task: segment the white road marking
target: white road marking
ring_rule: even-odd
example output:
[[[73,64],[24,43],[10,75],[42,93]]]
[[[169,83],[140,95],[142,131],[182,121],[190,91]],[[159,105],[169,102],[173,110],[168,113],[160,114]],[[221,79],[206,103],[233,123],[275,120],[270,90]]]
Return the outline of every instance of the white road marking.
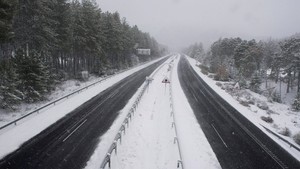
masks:
[[[74,131],[69,134],[63,141],[64,142],[75,132],[88,120],[86,118],[80,125],[76,127]]]
[[[211,125],[221,140],[225,146],[227,148],[228,148],[227,144],[225,142],[222,137],[221,137],[219,133],[216,129],[212,123]]]
[[[192,94],[194,98],[195,98],[197,102],[199,102],[197,98],[193,92]]]

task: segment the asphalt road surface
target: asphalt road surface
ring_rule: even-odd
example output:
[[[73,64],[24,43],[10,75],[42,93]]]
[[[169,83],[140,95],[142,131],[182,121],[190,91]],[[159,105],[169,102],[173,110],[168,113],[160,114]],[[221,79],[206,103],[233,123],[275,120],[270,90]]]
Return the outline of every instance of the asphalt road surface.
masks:
[[[118,115],[119,111],[125,106],[128,101],[142,84],[145,80],[146,76],[148,76],[160,65],[167,59],[163,59],[135,73],[102,92],[54,124],[30,140],[25,143],[16,151],[7,156],[0,161],[0,168],[3,169],[79,169],[85,167],[86,163],[94,151],[97,145],[102,140],[99,140],[100,136],[106,132]]]
[[[212,90],[197,74],[189,64],[185,57],[181,57],[178,68],[179,79],[185,93],[198,121],[219,161],[222,168],[225,169],[280,169],[284,168],[293,169],[300,169],[300,163],[271,139],[267,136],[259,129],[244,117]]]

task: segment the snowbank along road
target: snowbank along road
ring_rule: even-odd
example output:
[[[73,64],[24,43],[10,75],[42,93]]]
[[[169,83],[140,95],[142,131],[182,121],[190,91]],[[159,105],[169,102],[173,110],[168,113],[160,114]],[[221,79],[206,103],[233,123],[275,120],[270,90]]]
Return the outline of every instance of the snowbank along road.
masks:
[[[139,105],[133,118],[130,123],[130,127],[124,136],[118,148],[118,154],[111,154],[111,169],[158,169],[162,168],[167,169],[174,169],[177,167],[177,163],[179,159],[179,153],[177,145],[174,141],[175,131],[171,126],[172,122],[172,116],[170,116],[171,108],[170,109],[169,90],[170,84],[161,83],[163,79],[170,79],[170,72],[169,65],[172,63],[165,63],[153,78],[153,80],[149,85]]]
[[[286,169],[288,168],[293,169],[300,168],[300,162],[297,160],[284,150],[280,146],[267,136],[259,129],[238,112],[211,89],[197,74],[189,64],[187,60],[183,57],[181,57],[178,68],[178,73],[181,85],[197,118],[199,123],[216,155],[222,168],[227,169],[236,169],[240,168],[247,169],[261,169],[259,168],[268,169]]]
[[[0,162],[0,169],[17,169],[19,168],[34,169],[38,168],[49,169],[83,168],[86,164],[98,143],[101,135],[107,131],[117,116],[119,111],[125,106],[127,102],[141,85],[144,81],[146,76],[148,76],[162,63],[167,59],[163,59],[139,71],[122,80],[116,84],[102,92],[54,124],[30,140],[25,143],[16,151],[3,158]]]

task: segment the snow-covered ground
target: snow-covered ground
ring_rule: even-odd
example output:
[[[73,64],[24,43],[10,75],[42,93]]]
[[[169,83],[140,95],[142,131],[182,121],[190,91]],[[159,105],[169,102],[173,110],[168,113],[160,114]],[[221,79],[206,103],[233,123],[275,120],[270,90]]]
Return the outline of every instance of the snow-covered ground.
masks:
[[[177,160],[179,160],[179,154],[177,144],[174,144],[174,135],[175,137],[174,129],[171,125],[172,123],[169,95],[169,85],[162,84],[162,80],[166,77],[169,77],[169,72],[167,71],[168,65],[164,65],[156,75],[153,81],[148,88],[136,112],[129,129],[124,137],[123,136],[122,144],[118,150],[118,154],[116,156],[112,156],[112,168],[119,169],[161,169],[159,168],[169,169],[176,168],[177,164]]]
[[[200,168],[219,169],[221,167],[216,157],[198,123],[180,85],[177,72],[177,68],[179,60],[179,55],[176,55],[172,58],[167,60],[158,71],[149,87],[145,93],[130,123],[125,135],[122,138],[122,144],[118,143],[117,155],[112,154],[112,168],[133,169],[146,168],[144,169],[163,168],[165,169],[177,167],[177,163],[180,158],[177,144],[174,144],[175,131],[172,127],[173,118],[170,115],[171,111],[169,89],[171,86],[172,90],[174,113],[174,117],[177,128],[177,134],[183,162],[185,168],[193,169]],[[97,94],[131,74],[151,64],[152,62],[119,74],[91,88],[45,110],[41,113],[32,116],[16,126],[0,132],[0,145],[5,145],[0,147],[0,158],[17,149],[20,145],[40,132]],[[278,113],[268,115],[266,110],[262,110],[255,104],[248,107],[243,106],[233,97],[218,86],[214,80],[202,74],[194,59],[187,58],[196,72],[218,93],[239,111],[279,144],[287,150],[300,161],[300,153],[265,130],[261,125],[266,126],[277,133],[277,128],[284,127],[290,128],[292,134],[299,132],[299,125],[294,124],[300,124],[299,114],[288,110],[289,107],[282,104],[267,102],[266,98],[249,91],[256,101],[266,102],[270,110]],[[118,117],[108,131],[101,137],[101,141],[87,164],[86,169],[98,169],[108,150],[120,128],[128,112],[138,96],[142,88],[140,88],[120,112]],[[260,117],[263,116],[271,116],[275,121],[271,124],[262,121]],[[166,76],[171,80],[171,84],[164,85],[162,81]],[[173,58],[173,71],[168,71],[169,64]],[[291,138],[285,137],[288,141],[293,142]]]
[[[107,80],[100,83],[80,93],[58,103],[43,110],[39,113],[34,114],[30,116],[21,122],[17,125],[6,128],[0,131],[0,145],[6,145],[4,146],[0,146],[0,158],[15,150],[23,143],[36,135],[58,120],[65,116],[67,114],[99,93],[128,76],[150,65],[159,60],[155,60],[143,65],[134,68],[116,75],[112,77]]]
[[[202,73],[201,74],[201,69],[197,66],[198,62],[195,60],[187,56],[188,59],[191,65],[201,78],[203,78],[207,84],[229,103],[239,111],[243,115],[264,132],[300,161],[300,152],[293,148],[289,145],[264,129],[262,126],[264,126],[274,132],[279,133],[286,127],[291,131],[290,137],[286,136],[280,136],[282,137],[290,142],[294,145],[300,148],[291,137],[295,134],[300,133],[300,113],[291,111],[289,105],[272,102],[268,102],[268,99],[265,97],[248,90],[238,91],[242,94],[237,97],[232,96],[220,87],[220,84],[218,87],[217,83],[221,83],[215,81]],[[244,106],[237,100],[249,100],[249,96],[254,103],[255,104],[249,104],[249,106]],[[261,119],[262,116],[270,117],[274,120],[271,124],[266,122]],[[267,105],[268,109],[264,110],[260,107]],[[289,97],[288,95],[284,97]]]
[[[89,169],[97,169],[99,168],[109,149],[111,144],[113,143],[116,135],[118,133],[121,126],[123,122],[127,115],[127,113],[131,108],[142,89],[145,84],[145,82],[138,90],[123,109],[119,112],[119,115],[110,128],[100,139],[101,141],[98,145],[94,153],[91,158],[88,162],[86,167],[84,168]],[[136,120],[134,116],[129,124],[129,129],[130,130],[126,129],[126,133],[130,133],[135,128],[131,126],[135,123]],[[123,143],[127,137],[127,135],[124,135],[126,136],[122,138],[122,145]],[[147,92],[146,90],[145,96],[142,97],[142,99],[150,93],[149,91]],[[171,62],[169,58],[163,65],[166,63]],[[119,152],[121,147],[118,147],[118,152]],[[135,116],[139,115],[136,111]],[[140,104],[139,106],[139,110],[141,108]],[[150,75],[153,76],[153,75],[154,74]]]
[[[134,116],[129,124],[129,128],[126,133],[122,138],[122,143],[118,142],[117,154],[112,153],[111,160],[111,168],[124,169],[170,169],[177,168],[177,163],[180,158],[179,153],[178,145],[174,144],[175,130],[172,126],[173,118],[170,114],[171,113],[169,88],[172,87],[173,94],[174,115],[177,128],[177,134],[182,155],[183,164],[185,168],[196,169],[200,166],[204,168],[215,169],[221,168],[217,159],[198,123],[190,106],[181,88],[178,77],[177,70],[177,66],[179,59],[179,55],[176,55],[172,73],[168,70],[170,64],[165,64],[156,74],[153,81],[143,96]],[[120,116],[113,125],[111,129],[101,138],[101,142],[85,169],[98,169],[105,156],[109,146],[113,141],[114,137],[110,133],[117,133],[121,123],[130,107],[135,98],[133,97],[126,107],[121,111]],[[162,82],[165,77],[172,79],[171,84],[166,85]]]
[[[82,88],[98,81],[102,80],[104,78],[100,77],[90,76],[88,80],[87,81],[83,81],[75,80],[74,79],[65,81],[58,85],[55,89],[50,95],[46,96],[47,98],[46,100],[35,103],[31,103],[31,104],[27,103],[23,103],[19,105],[15,106],[17,110],[11,110],[1,109],[0,107],[0,126],[2,126],[21,117],[38,108],[41,107],[46,104],[62,97]]]

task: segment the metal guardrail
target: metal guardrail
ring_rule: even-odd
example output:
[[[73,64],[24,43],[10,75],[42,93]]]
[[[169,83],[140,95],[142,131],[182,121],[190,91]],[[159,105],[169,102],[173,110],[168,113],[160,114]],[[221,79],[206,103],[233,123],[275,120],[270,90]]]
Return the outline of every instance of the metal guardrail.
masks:
[[[116,155],[117,154],[118,142],[118,140],[121,144],[122,140],[122,134],[125,134],[126,132],[126,126],[129,127],[129,123],[132,119],[132,116],[134,116],[134,114],[143,95],[145,91],[148,86],[148,85],[146,82],[145,84],[138,96],[134,103],[130,109],[119,130],[115,137],[113,142],[110,147],[106,155],[101,164],[100,169],[104,169],[108,164],[109,168],[111,167],[111,155],[114,151]]]
[[[39,111],[43,109],[52,105],[54,105],[58,102],[64,99],[66,99],[71,96],[77,93],[79,93],[84,90],[87,89],[92,86],[103,81],[108,79],[112,77],[113,76],[109,76],[105,78],[91,84],[87,86],[73,92],[67,95],[53,101],[33,111],[32,111],[25,115],[5,125],[0,127],[0,131],[1,130],[9,126],[15,124],[13,125],[17,125],[17,122],[35,113],[39,113]]]
[[[116,155],[117,153],[118,142],[119,140],[121,145],[122,139],[122,134],[125,134],[126,132],[126,126],[129,127],[129,123],[132,119],[137,108],[141,100],[141,99],[150,83],[145,81],[142,89],[138,95],[135,101],[129,110],[129,111],[127,114],[125,119],[124,119],[122,124],[118,132],[115,137],[113,142],[107,152],[100,166],[100,169],[106,169],[104,168],[108,165],[109,168],[111,168],[111,156],[114,151]],[[156,74],[165,64],[162,64],[161,66],[152,73],[151,78],[153,78]]]
[[[266,127],[260,124],[264,129],[278,138],[286,143],[291,147],[299,151],[300,151],[300,148],[295,145],[282,137],[278,134],[274,132]]]
[[[174,106],[173,102],[172,87],[171,88],[172,82],[172,77],[173,67],[172,65],[170,72],[170,81],[169,94],[170,98],[169,96],[171,110],[171,114],[169,114],[173,117],[172,128],[174,128],[175,131],[174,144],[177,143],[179,154],[179,158],[180,158],[177,163],[177,168],[180,168],[180,165],[182,169],[184,169],[184,165],[182,156],[182,152],[180,144],[180,140],[178,136],[178,133],[176,123],[176,118],[174,114]]]
[[[39,113],[39,111],[48,107],[52,105],[54,105],[58,102],[62,100],[67,99],[71,96],[77,93],[79,93],[84,90],[89,88],[90,87],[102,82],[108,79],[109,79],[114,76],[124,72],[128,70],[133,69],[141,65],[151,62],[152,61],[146,61],[148,62],[144,62],[133,67],[128,68],[120,71],[115,74],[108,76],[93,83],[87,86],[77,90],[69,94],[55,100],[43,106],[38,108],[15,120],[4,125],[0,127],[0,131],[9,126],[13,125],[17,125],[17,121],[18,122],[31,115],[35,113]]]

